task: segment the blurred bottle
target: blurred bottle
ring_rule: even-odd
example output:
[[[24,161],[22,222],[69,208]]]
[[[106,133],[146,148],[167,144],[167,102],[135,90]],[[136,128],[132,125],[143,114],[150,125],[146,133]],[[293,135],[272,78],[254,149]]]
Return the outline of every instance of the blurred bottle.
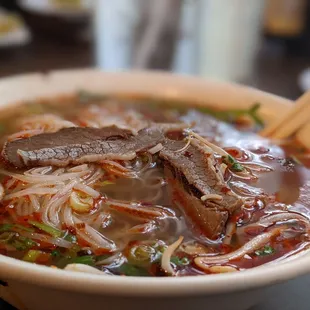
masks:
[[[256,56],[259,49],[262,29],[262,21],[264,9],[264,0],[199,0],[199,7],[200,16],[199,21],[199,73],[204,76],[217,78],[231,81],[244,82],[249,83],[251,80]]]
[[[121,70],[133,68],[138,69],[152,69],[171,70],[183,73],[195,73],[195,66],[197,58],[195,54],[196,42],[196,1],[170,0],[105,0],[97,0],[95,10],[95,36],[97,65],[106,70]]]

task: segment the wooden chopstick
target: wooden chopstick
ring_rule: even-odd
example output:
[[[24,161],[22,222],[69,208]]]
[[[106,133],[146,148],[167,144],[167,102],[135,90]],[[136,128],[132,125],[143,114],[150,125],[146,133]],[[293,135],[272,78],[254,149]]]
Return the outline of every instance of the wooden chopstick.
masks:
[[[277,120],[268,126],[260,132],[260,135],[266,137],[277,139],[282,139],[286,138],[291,135],[307,122],[310,120],[310,90],[302,96],[297,100],[293,108],[287,113],[282,117]]]

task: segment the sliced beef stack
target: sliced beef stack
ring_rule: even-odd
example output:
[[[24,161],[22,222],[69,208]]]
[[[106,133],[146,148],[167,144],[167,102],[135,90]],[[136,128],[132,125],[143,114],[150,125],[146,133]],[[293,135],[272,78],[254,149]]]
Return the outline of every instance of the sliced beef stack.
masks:
[[[53,133],[46,133],[23,139],[16,140],[5,144],[2,154],[5,160],[12,165],[19,168],[50,165],[61,166],[84,163],[97,162],[104,159],[119,160],[131,160],[140,152],[145,151],[160,143],[164,146],[158,154],[164,165],[164,173],[169,186],[173,201],[192,220],[194,228],[210,239],[217,239],[224,231],[228,216],[242,205],[242,200],[232,192],[225,182],[214,157],[212,150],[194,137],[188,147],[184,149],[184,141],[169,140],[169,135],[164,134],[170,129],[174,131],[179,130],[185,125],[170,124],[159,124],[140,130],[137,135],[133,135],[131,131],[120,129],[115,126],[100,128],[65,128]]]

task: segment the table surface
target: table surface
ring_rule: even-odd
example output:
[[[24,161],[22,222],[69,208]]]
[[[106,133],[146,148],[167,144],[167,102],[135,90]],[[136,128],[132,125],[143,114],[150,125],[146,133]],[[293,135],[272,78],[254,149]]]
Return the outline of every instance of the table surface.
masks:
[[[93,49],[91,44],[81,43],[74,43],[56,42],[48,38],[38,37],[32,43],[24,47],[17,49],[0,50],[0,77],[17,74],[39,71],[46,71],[54,69],[80,68],[94,66]],[[294,99],[298,97],[301,93],[297,83],[298,74],[305,68],[310,66],[309,60],[301,57],[289,58],[282,54],[281,47],[270,44],[263,48],[257,60],[254,78],[251,83],[252,86],[286,97]],[[271,289],[261,302],[261,304],[250,310],[274,310],[278,309],[287,310],[310,310],[310,296],[309,292],[310,282],[310,275],[302,278],[292,281],[277,288]],[[0,299],[0,309],[5,310],[12,310],[13,308],[7,305]]]

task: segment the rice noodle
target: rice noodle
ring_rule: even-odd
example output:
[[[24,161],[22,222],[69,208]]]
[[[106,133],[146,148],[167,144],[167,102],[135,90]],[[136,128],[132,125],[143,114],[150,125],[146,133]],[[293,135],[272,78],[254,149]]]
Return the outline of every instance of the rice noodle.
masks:
[[[0,202],[1,202],[4,196],[4,188],[2,184],[0,182]]]
[[[9,190],[13,185],[17,185],[15,184],[19,181],[15,179],[10,177],[10,179],[4,184],[5,188]]]
[[[183,236],[180,236],[178,240],[166,248],[162,256],[161,262],[161,266],[164,271],[170,275],[175,275],[175,272],[170,262],[171,261],[171,257],[175,251],[181,244],[184,238]]]
[[[219,154],[220,155],[225,156],[229,156],[229,153],[227,152],[222,148],[210,142],[204,138],[200,136],[200,135],[189,129],[186,129],[188,130],[184,130],[190,135],[191,135],[201,142],[205,144],[211,148],[214,152]]]
[[[100,168],[96,170],[95,171],[90,177],[89,176],[85,182],[84,180],[84,184],[88,185],[88,186],[96,182],[102,178],[104,176],[105,172]]]
[[[111,267],[111,265],[115,266],[116,264],[119,265],[126,261],[126,260],[122,253],[117,253],[115,254],[110,256],[110,257],[100,260],[96,262],[96,266],[106,265],[104,266],[106,267]]]
[[[115,167],[119,169],[120,171],[125,172],[130,172],[130,170],[118,163],[114,161],[110,160],[101,160],[100,163],[106,165],[110,165]]]
[[[55,227],[60,228],[61,224],[59,220],[59,210],[62,205],[68,200],[72,190],[75,185],[76,185],[78,181],[77,180],[73,180],[69,183],[63,188],[55,195],[52,198],[49,202],[46,207],[48,215],[53,227]]]
[[[230,245],[231,243],[232,236],[235,234],[237,226],[235,221],[229,221],[227,225],[226,224],[226,229],[225,236],[223,240],[223,244],[225,244]]]
[[[205,194],[207,195],[203,195],[201,198],[202,201],[213,200],[211,201],[216,200],[220,201],[223,200],[223,197],[219,195],[215,194]]]
[[[42,175],[28,176],[20,174],[12,173],[5,170],[0,169],[0,174],[1,174],[12,177],[26,183],[38,183],[45,182],[54,181],[54,182],[71,180],[72,179],[81,177],[87,173],[87,171],[71,173],[64,173],[60,175]]]
[[[52,171],[52,166],[49,166],[45,167],[33,168],[29,170],[24,172],[24,175],[28,176],[39,175],[44,175]]]
[[[48,195],[56,194],[58,191],[58,189],[52,188],[35,188],[31,187],[24,190],[21,190],[15,193],[6,195],[3,199],[4,200],[10,200],[14,198],[19,198],[24,196],[35,195],[43,195],[50,194]]]
[[[83,165],[76,166],[67,170],[70,172],[81,172],[89,169],[89,168],[88,164],[81,164]]]
[[[285,212],[283,213],[279,213],[267,216],[260,219],[257,222],[249,224],[240,228],[239,233],[244,231],[249,228],[261,226],[268,227],[278,222],[284,222],[290,220],[295,220],[299,222],[303,222],[307,226],[305,227],[310,227],[309,221],[306,217],[301,215],[297,213],[289,212]]]
[[[262,234],[255,237],[251,240],[235,251],[224,255],[210,256],[198,257],[194,260],[196,265],[204,270],[210,264],[219,264],[226,263],[232,260],[242,258],[244,255],[252,253],[256,250],[262,248],[265,244],[269,242],[271,238],[281,233],[281,228],[276,228],[267,232]]]
[[[62,174],[66,171],[65,170],[64,168],[59,168],[57,169],[51,174],[57,176]]]
[[[79,272],[91,274],[100,275],[100,276],[104,275],[108,275],[108,274],[97,269],[93,267],[83,264],[69,264],[63,269],[67,271]]]
[[[72,213],[72,209],[68,206],[66,206],[64,210],[63,217],[64,222],[67,227],[74,227],[75,225],[75,224]]]
[[[74,188],[75,189],[84,193],[85,193],[94,198],[98,198],[100,195],[100,193],[99,192],[84,184],[79,183],[75,185]]]
[[[147,170],[152,167],[152,163],[153,159],[151,155],[152,154],[146,153],[145,152],[145,156],[147,156],[148,160],[146,164],[138,171],[136,172],[139,174],[141,174]]]
[[[92,246],[96,248],[105,249],[109,250],[110,251],[114,251],[116,248],[115,243],[104,236],[96,230],[87,224],[85,224],[85,228],[81,229],[77,228],[77,234],[80,236]],[[79,219],[73,216],[74,222],[77,223],[82,223]]]
[[[160,142],[159,144],[158,144],[147,151],[149,152],[149,153],[153,155],[157,153],[162,150],[163,146]]]
[[[175,153],[180,153],[187,150],[190,145],[192,140],[192,136],[190,134],[187,138],[187,142],[186,142],[185,146],[180,149],[175,151]]]

